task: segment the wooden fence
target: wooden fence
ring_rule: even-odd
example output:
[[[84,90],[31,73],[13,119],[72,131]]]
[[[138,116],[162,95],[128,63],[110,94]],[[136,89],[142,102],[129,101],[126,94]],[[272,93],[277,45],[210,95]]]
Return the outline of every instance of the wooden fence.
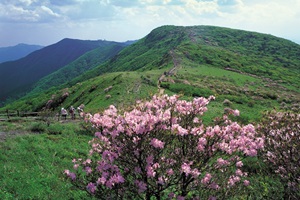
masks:
[[[5,111],[0,111],[0,118],[4,119],[5,118],[9,119],[11,117],[34,117],[39,115],[39,112],[31,112],[27,111],[11,110],[7,110]]]
[[[76,117],[71,115],[63,117],[60,113],[50,112],[42,112],[44,111],[38,112],[27,111],[13,110],[7,110],[5,111],[0,111],[0,121],[4,121],[8,120],[12,118],[23,117],[27,118],[27,117],[36,119],[38,118],[43,120],[56,119],[59,121],[61,119],[67,120],[65,119],[70,118],[73,120],[76,119],[82,119],[82,117],[80,117],[80,115]]]

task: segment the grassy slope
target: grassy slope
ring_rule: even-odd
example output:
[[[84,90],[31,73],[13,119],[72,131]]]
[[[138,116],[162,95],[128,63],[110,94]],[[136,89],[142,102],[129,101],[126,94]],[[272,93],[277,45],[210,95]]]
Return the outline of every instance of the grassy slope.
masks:
[[[241,109],[241,121],[245,122],[258,120],[262,111],[283,107],[290,109],[292,105],[299,102],[299,71],[300,61],[298,55],[300,51],[299,45],[286,40],[263,34],[216,27],[205,26],[185,27],[165,26],[154,30],[144,38],[122,50],[119,54],[109,61],[73,80],[61,90],[52,89],[29,98],[24,98],[2,109],[39,110],[45,106],[46,102],[51,99],[57,102],[54,108],[58,111],[61,107],[77,106],[83,103],[86,107],[86,111],[96,112],[96,110],[105,108],[110,104],[129,104],[137,98],[146,98],[157,91],[157,81],[162,74],[166,74],[176,63],[176,73],[171,73],[160,83],[167,93],[184,93],[186,97],[216,95],[217,101],[211,104],[216,114],[220,114],[226,106]],[[66,91],[70,94],[63,102],[60,98]],[[221,103],[226,99],[230,100],[230,104],[225,106]],[[110,86],[114,87],[106,94],[104,89]]]
[[[270,78],[274,80],[280,80],[282,84],[293,87],[299,90],[300,81],[300,62],[299,58],[300,54],[300,46],[297,44],[284,39],[279,38],[269,35],[252,32],[209,26],[181,27],[168,26],[164,26],[154,30],[144,38],[122,51],[113,59],[109,63],[102,65],[88,73],[80,79],[80,76],[77,80],[81,81],[91,77],[94,77],[107,72],[118,71],[149,70],[163,67],[171,61],[170,51],[175,49],[182,53],[181,58],[190,60],[196,64],[203,64],[220,68],[230,68],[262,77]]]
[[[120,43],[121,44],[111,42],[110,44],[106,44],[93,50],[88,52],[81,56],[77,59],[64,67],[56,71],[41,79],[35,84],[34,89],[29,94],[33,94],[37,92],[46,90],[52,87],[59,86],[68,82],[87,71],[92,69],[97,66],[103,63],[117,54],[121,49],[125,47],[125,45]]]
[[[70,189],[71,184],[64,180],[63,169],[71,169],[72,165],[71,161],[74,157],[78,158],[86,154],[89,148],[88,143],[92,136],[84,135],[80,132],[79,126],[72,123],[68,124],[61,124],[57,123],[50,126],[60,130],[64,134],[56,135],[47,134],[46,127],[44,132],[40,134],[30,134],[20,135],[7,139],[5,143],[0,140],[0,161],[2,164],[0,171],[0,199],[6,200],[9,199],[87,199],[86,193]],[[24,126],[19,128],[26,129],[20,131],[28,131],[33,123],[29,121],[18,121],[18,125]],[[6,131],[6,123],[0,123],[0,130]]]

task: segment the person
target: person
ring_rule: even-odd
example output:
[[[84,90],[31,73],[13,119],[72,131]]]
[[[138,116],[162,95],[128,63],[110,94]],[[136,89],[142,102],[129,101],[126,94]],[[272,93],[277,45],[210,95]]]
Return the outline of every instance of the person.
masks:
[[[84,110],[83,110],[84,108],[84,104],[81,104],[78,108],[77,106],[77,110],[78,112],[80,117],[83,118],[84,118]]]
[[[75,118],[75,109],[72,105],[69,110],[69,111],[71,115],[71,119],[74,120]]]
[[[61,108],[61,115],[63,119],[64,117],[65,121],[68,114],[67,110],[65,108]]]

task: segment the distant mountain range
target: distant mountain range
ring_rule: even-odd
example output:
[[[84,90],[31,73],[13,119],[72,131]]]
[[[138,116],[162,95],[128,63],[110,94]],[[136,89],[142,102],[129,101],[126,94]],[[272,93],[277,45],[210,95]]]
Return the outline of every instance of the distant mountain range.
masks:
[[[113,55],[124,46],[128,43],[120,43],[101,40],[93,41],[87,40],[65,39],[57,43],[33,52],[25,57],[15,61],[5,62],[0,64],[0,83],[1,87],[0,100],[5,101],[8,97],[12,98],[16,98],[21,96],[28,92],[37,81],[69,64],[87,52],[96,49],[100,52],[102,48],[105,49],[120,44],[120,46],[111,51],[106,52]],[[92,64],[99,64],[99,62],[89,63],[92,59],[86,62],[87,66],[81,66],[87,69],[91,68]],[[69,75],[75,72],[71,70],[70,72],[63,75],[62,80],[68,80]],[[98,59],[102,60],[108,59],[111,55],[107,55],[100,58],[95,56]],[[83,69],[77,73],[81,73],[85,70]],[[79,75],[75,73],[75,76]]]
[[[15,94],[20,94],[25,88],[25,83],[29,83],[28,91],[32,88],[26,96],[5,106],[1,109],[17,109],[38,111],[46,107],[57,112],[62,107],[78,106],[82,103],[86,105],[85,110],[92,112],[111,104],[124,106],[130,105],[137,99],[149,98],[149,96],[158,92],[171,94],[178,93],[183,95],[187,98],[198,96],[206,96],[213,95],[217,97],[212,109],[214,114],[221,114],[224,110],[224,105],[230,108],[241,110],[241,119],[245,122],[258,118],[262,111],[275,108],[280,109],[299,109],[300,95],[300,45],[290,41],[270,35],[234,29],[211,26],[163,26],[153,30],[143,38],[135,42],[123,43],[108,42],[106,47],[94,45],[94,48],[71,59],[65,60],[76,53],[70,52],[82,47],[74,48],[74,43],[86,44],[86,41],[64,40],[52,46],[53,50],[45,51],[49,46],[33,53],[25,58],[19,60],[14,66],[21,66],[22,74],[10,76],[8,71],[1,72],[3,66],[15,73],[17,72],[12,66],[0,65],[0,81],[5,80],[6,87],[14,89]],[[6,98],[14,93],[10,90],[6,90]],[[43,75],[35,76],[45,67]],[[49,66],[59,63],[59,67],[53,68]],[[26,80],[32,77],[36,77],[32,82]],[[16,87],[14,82],[19,82],[24,81]],[[32,65],[37,67],[31,70]],[[31,57],[37,53],[39,56]],[[30,65],[25,64],[30,61]]]
[[[42,48],[43,48],[43,46],[37,45],[21,44],[19,44],[15,46],[4,47],[0,47],[0,63],[17,60],[24,57],[33,52]]]

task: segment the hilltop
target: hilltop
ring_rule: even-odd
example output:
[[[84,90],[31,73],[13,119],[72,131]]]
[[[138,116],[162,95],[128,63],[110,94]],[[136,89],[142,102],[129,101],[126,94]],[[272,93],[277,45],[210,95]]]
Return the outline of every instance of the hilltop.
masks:
[[[10,109],[42,110],[47,104],[48,108],[58,111],[60,107],[78,106],[82,103],[86,105],[86,111],[94,112],[111,104],[126,106],[137,99],[147,98],[152,94],[159,92],[171,93],[181,93],[186,98],[190,97],[215,95],[218,99],[210,105],[215,115],[222,113],[225,107],[240,109],[242,114],[240,120],[245,122],[259,119],[261,112],[272,109],[299,109],[300,93],[299,87],[300,83],[300,45],[287,40],[270,35],[240,30],[210,26],[194,26],[189,27],[165,26],[155,29],[146,36],[135,43],[127,46],[106,62],[78,76],[59,88],[55,88],[41,92],[31,93],[30,97],[23,98],[5,108]],[[53,104],[48,105],[50,99]]]

